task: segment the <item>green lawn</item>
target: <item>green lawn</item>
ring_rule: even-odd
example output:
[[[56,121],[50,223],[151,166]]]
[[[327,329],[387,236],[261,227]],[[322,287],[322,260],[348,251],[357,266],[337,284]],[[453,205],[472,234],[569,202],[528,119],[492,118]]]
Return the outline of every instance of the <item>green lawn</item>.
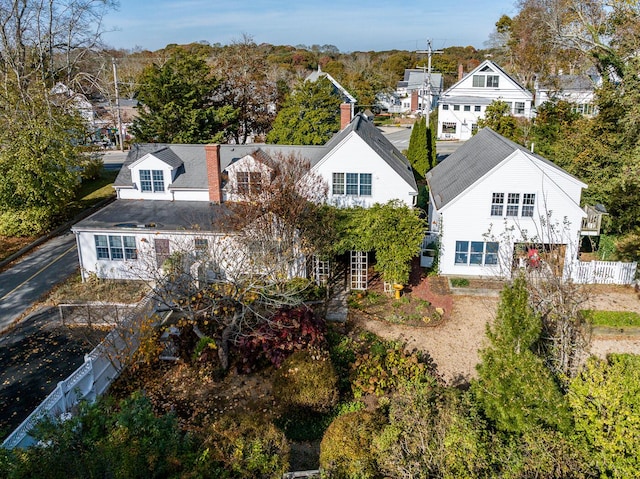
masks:
[[[86,180],[82,182],[77,192],[76,199],[83,208],[89,207],[101,200],[113,196],[115,192],[112,185],[118,173],[117,171],[103,171],[101,177],[96,180]]]
[[[585,310],[584,312],[589,322],[594,326],[599,326],[612,327],[616,328],[633,326],[636,327],[640,327],[640,314],[635,312],[623,311],[605,311]]]

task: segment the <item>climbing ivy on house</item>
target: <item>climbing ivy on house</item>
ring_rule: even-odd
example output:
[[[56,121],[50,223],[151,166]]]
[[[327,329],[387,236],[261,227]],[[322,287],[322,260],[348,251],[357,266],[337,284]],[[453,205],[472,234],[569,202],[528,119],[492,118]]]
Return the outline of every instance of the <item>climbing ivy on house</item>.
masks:
[[[426,225],[424,220],[420,218],[418,211],[396,200],[383,204],[376,204],[370,208],[355,208],[340,210],[337,216],[337,226],[339,241],[335,246],[335,253],[340,254],[350,250],[367,251],[375,251],[377,261],[375,267],[387,282],[405,284],[409,281],[410,262],[419,252]]]

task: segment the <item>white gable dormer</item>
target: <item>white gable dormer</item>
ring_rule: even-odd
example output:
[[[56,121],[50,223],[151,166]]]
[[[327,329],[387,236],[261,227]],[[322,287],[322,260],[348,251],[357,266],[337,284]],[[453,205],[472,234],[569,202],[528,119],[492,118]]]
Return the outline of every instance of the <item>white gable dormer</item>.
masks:
[[[223,188],[223,201],[240,201],[248,195],[254,197],[262,191],[269,181],[272,170],[267,164],[257,158],[258,155],[254,153],[245,156],[232,163],[225,171],[228,180]]]
[[[124,199],[169,200],[173,199],[170,187],[177,175],[182,163],[178,158],[167,149],[158,152],[146,154],[128,166],[131,173],[132,189],[120,190],[120,197]]]

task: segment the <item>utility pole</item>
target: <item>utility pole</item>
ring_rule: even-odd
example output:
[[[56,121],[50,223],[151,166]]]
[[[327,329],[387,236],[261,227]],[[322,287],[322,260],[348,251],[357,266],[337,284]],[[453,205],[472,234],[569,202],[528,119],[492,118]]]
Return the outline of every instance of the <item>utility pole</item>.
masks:
[[[431,96],[432,92],[431,81],[432,57],[433,54],[440,54],[445,53],[441,50],[432,50],[431,40],[427,40],[427,50],[422,50],[416,51],[416,53],[423,54],[428,54],[428,64],[426,68],[424,83],[423,83],[426,96],[426,109],[423,103],[423,112],[425,112],[427,131],[429,128],[429,117],[431,106]],[[423,65],[421,68],[425,69]]]
[[[119,97],[119,92],[117,70],[117,65],[115,59],[116,58],[112,58],[113,72],[114,76],[115,92],[115,99],[117,118],[117,130],[118,130],[116,138],[119,142],[120,152],[124,151],[123,139],[122,130],[122,124],[120,108]]]

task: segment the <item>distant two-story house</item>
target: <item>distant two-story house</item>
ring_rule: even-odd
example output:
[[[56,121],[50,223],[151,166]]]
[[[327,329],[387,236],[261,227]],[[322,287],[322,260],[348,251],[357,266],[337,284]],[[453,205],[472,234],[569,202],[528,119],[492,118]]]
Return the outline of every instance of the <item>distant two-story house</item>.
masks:
[[[487,106],[498,100],[506,102],[509,106],[513,115],[519,117],[532,118],[534,112],[533,95],[495,63],[490,60],[486,60],[448,89],[441,95],[438,106],[438,138],[442,140],[468,140],[478,128],[478,120],[484,118]]]
[[[580,206],[581,191],[588,186],[546,159],[507,139],[488,128],[484,128],[426,174],[430,199],[429,222],[432,235],[438,239],[440,254],[438,266],[440,274],[483,277],[509,277],[514,267],[526,267],[549,251],[561,252],[565,276],[569,267],[577,258],[582,222],[586,214]]]
[[[234,230],[227,220],[228,206],[235,200],[234,193],[260,187],[263,176],[269,174],[269,162],[291,155],[307,160],[311,169],[328,187],[328,202],[338,206],[368,206],[396,199],[407,205],[414,205],[418,192],[411,168],[405,157],[363,115],[357,115],[352,121],[343,123],[343,129],[323,146],[304,146],[259,144],[235,145],[198,145],[152,144],[135,145],[131,150],[114,184],[117,194],[117,200],[74,226],[83,279],[93,274],[102,278],[153,278],[160,266],[180,247],[194,252],[225,243],[230,257],[238,254],[232,253]],[[226,265],[217,265],[218,269],[232,268],[232,262]]]
[[[412,113],[423,112],[428,108],[432,110],[437,107],[438,101],[443,90],[443,77],[441,73],[432,73],[429,75],[425,69],[405,69],[403,79],[397,83],[396,90],[391,96],[387,98],[385,106],[390,113]]]
[[[550,77],[542,81],[535,81],[535,104],[536,108],[548,101],[556,101],[561,100],[570,103],[573,111],[587,117],[591,117],[597,114],[597,106],[595,102],[595,90],[602,85],[602,78],[593,68],[585,74],[573,74],[569,75],[561,73]]]

